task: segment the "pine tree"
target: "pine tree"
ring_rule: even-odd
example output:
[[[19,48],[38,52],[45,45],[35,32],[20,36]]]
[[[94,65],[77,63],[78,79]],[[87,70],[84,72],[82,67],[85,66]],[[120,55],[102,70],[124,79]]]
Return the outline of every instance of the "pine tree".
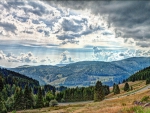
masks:
[[[20,88],[18,86],[15,91],[14,98],[14,107],[17,111],[19,109],[19,105],[20,101],[19,96],[20,92]]]
[[[44,105],[43,101],[42,92],[41,88],[39,86],[38,91],[36,103],[36,107],[38,108],[42,108]]]
[[[0,92],[3,90],[4,86],[2,79],[2,76],[0,74]]]
[[[1,92],[0,93],[0,113],[7,113],[7,110],[3,100]]]
[[[20,110],[25,109],[26,109],[25,100],[24,95],[21,87],[19,95],[19,101],[20,101],[19,105],[19,109],[22,109]]]
[[[124,86],[124,91],[129,91],[130,89],[128,82],[126,82]]]
[[[114,90],[114,94],[120,94],[120,90],[118,84],[116,84]]]
[[[113,87],[113,91],[112,89],[113,93],[116,85],[116,84],[114,82]]]
[[[25,108],[28,109],[33,108],[33,97],[31,88],[27,87],[29,86],[27,85],[26,84],[24,93],[25,103]]]
[[[94,95],[94,101],[102,101],[104,98],[104,91],[101,81],[97,81],[96,86],[95,84]]]
[[[23,92],[21,88],[17,87],[14,95],[14,106],[16,110],[20,110],[25,109],[25,101]]]

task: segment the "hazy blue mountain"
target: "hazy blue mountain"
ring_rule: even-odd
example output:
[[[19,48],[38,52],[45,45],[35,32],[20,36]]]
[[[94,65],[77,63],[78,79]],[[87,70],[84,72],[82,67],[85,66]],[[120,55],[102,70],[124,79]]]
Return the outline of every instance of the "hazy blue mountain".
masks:
[[[57,86],[61,85],[68,86],[85,86],[94,85],[97,80],[100,80],[104,83],[102,84],[112,85],[115,81],[115,83],[122,82],[122,80],[127,78],[134,73],[148,66],[150,66],[150,57],[133,57],[135,58],[130,58],[118,61],[111,62],[93,61],[86,61],[74,63],[62,66],[40,65],[42,66],[26,66],[15,68],[11,68],[11,70],[15,71],[38,80],[42,84],[49,84]]]

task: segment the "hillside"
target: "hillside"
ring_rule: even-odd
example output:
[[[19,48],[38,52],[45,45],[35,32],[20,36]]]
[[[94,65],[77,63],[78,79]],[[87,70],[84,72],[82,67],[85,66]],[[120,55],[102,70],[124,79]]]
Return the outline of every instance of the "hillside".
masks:
[[[16,113],[30,113],[28,112],[36,113],[40,112],[41,113],[57,113],[64,112],[71,113],[69,112],[78,113],[114,113],[149,113],[148,110],[150,111],[149,107],[143,107],[136,105],[133,104],[135,100],[140,102],[145,96],[149,96],[150,90],[148,89],[137,93],[135,92],[132,94],[129,93],[131,92],[125,92],[124,96],[121,97],[120,94],[111,96],[111,94],[107,96],[105,100],[98,102],[89,101],[79,102],[60,103],[55,107],[46,107],[41,109],[27,110],[23,110]],[[134,91],[142,89],[140,87],[146,86],[144,81],[136,81],[134,82],[129,82],[130,86],[132,86],[136,89]],[[124,85],[124,83],[119,85],[120,89],[122,89]],[[137,89],[135,88],[138,87]]]
[[[128,78],[129,81],[144,80],[146,80],[150,79],[150,66],[148,67],[147,67],[135,73]]]
[[[29,84],[30,87],[37,86],[39,86],[39,82],[38,81],[33,79],[34,78],[30,78],[24,75],[17,73],[16,72],[5,69],[0,68],[0,74],[2,77],[3,79],[4,77],[5,83],[6,84],[10,84],[12,86],[14,84],[21,87],[25,87],[25,85]]]
[[[91,61],[86,61],[69,64],[65,66],[61,67],[47,65],[35,66],[29,66],[14,68],[10,69],[12,70],[33,78],[40,81],[41,84],[49,84],[57,86],[61,85],[68,86],[85,86],[94,85],[97,80],[104,82],[102,83],[111,86],[114,82],[119,83],[117,82],[122,82],[122,80],[126,79],[131,75],[140,70],[146,67],[150,66],[150,58],[148,57],[133,57],[135,58],[130,58],[118,61],[111,62]]]

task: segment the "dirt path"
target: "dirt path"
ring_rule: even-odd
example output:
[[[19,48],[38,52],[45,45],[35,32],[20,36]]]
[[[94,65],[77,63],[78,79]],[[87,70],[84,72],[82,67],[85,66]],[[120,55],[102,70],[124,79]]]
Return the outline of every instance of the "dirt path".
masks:
[[[145,91],[149,89],[150,89],[150,85],[148,85],[138,90],[124,94],[117,97],[114,97],[106,99],[104,100],[111,100],[123,97],[130,95],[131,95]],[[84,101],[80,102],[71,102],[63,103],[59,103],[59,106],[65,106],[70,105],[83,104],[91,103],[94,101]]]
[[[81,104],[92,103],[94,101],[83,101],[79,102],[71,102],[63,103],[59,103],[59,106],[63,106],[72,105]]]

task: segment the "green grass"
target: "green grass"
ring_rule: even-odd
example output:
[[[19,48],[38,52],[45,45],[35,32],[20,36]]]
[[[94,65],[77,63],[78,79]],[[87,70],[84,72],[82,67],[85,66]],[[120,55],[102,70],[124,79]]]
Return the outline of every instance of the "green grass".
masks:
[[[134,107],[123,109],[122,113],[134,113],[132,112],[137,113],[150,113],[150,108],[145,108],[141,106],[134,106]]]

